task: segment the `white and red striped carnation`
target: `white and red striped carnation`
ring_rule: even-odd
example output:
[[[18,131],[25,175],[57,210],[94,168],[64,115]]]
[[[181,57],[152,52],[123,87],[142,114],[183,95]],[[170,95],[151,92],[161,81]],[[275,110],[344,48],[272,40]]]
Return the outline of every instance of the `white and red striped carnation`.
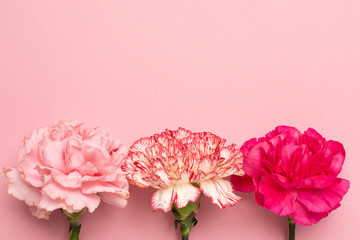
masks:
[[[174,202],[179,209],[185,207],[189,201],[194,202],[199,198],[201,192],[212,199],[212,202],[222,208],[229,205],[233,205],[242,198],[234,194],[233,188],[230,182],[223,178],[233,175],[244,176],[243,163],[243,156],[241,152],[234,144],[229,146],[224,146],[226,140],[208,132],[193,133],[180,127],[177,131],[166,130],[160,134],[156,134],[150,137],[141,138],[132,145],[122,168],[130,182],[142,188],[153,187],[159,189],[152,195],[152,206],[154,210],[161,209],[165,212],[169,211]]]

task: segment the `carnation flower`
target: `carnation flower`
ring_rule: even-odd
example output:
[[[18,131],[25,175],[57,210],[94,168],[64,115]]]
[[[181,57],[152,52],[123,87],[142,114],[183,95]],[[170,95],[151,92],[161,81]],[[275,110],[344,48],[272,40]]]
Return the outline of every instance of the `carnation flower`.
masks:
[[[177,220],[183,227],[185,216],[189,217],[188,221],[196,223],[195,215],[198,209],[198,201],[201,193],[211,198],[213,203],[222,208],[229,205],[233,205],[240,200],[240,197],[234,194],[232,186],[230,182],[224,178],[231,175],[243,175],[244,171],[242,167],[243,163],[243,156],[239,149],[234,145],[224,146],[226,140],[208,132],[193,133],[180,127],[177,131],[166,130],[160,134],[156,134],[150,137],[142,138],[135,142],[131,147],[128,155],[122,168],[130,182],[142,188],[152,187],[158,189],[153,195],[151,203],[154,210],[161,209],[166,213],[172,208]],[[180,209],[186,210],[189,215],[179,214]],[[179,219],[178,215],[183,215],[183,220]],[[181,232],[190,231],[190,227]],[[188,222],[187,225],[192,225]]]
[[[70,219],[75,216],[78,220],[85,209],[92,213],[98,206],[101,200],[118,207],[125,207],[129,196],[128,183],[120,167],[127,150],[122,144],[100,128],[90,128],[79,122],[66,120],[57,122],[53,125],[33,131],[30,137],[24,139],[20,151],[17,169],[11,168],[3,168],[8,180],[8,193],[14,197],[25,202],[35,217],[47,219],[52,211],[60,208]]]
[[[341,170],[345,157],[345,150],[341,143],[334,141],[326,141],[318,132],[311,128],[304,132],[303,134],[294,127],[280,126],[270,132],[265,137],[257,139],[251,139],[243,144],[241,149],[245,155],[244,166],[247,175],[252,180],[253,186],[249,186],[247,179],[243,179],[237,176],[232,176],[231,180],[235,187],[239,191],[248,191],[255,190],[255,198],[258,204],[281,216],[290,216],[289,220],[301,225],[310,225],[316,223],[326,216],[332,211],[340,206],[340,202],[345,194],[348,190],[350,184],[348,180],[337,177]]]

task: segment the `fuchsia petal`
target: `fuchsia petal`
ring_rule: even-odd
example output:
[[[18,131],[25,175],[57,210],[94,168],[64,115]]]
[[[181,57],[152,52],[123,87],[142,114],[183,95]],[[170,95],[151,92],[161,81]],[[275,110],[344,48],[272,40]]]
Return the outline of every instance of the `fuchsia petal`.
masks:
[[[282,136],[291,139],[293,139],[294,142],[296,142],[300,139],[301,135],[302,135],[300,131],[294,127],[287,126],[281,125],[282,126],[277,126],[276,129],[266,134],[266,138],[270,139],[281,135]]]
[[[310,225],[314,224],[320,221],[321,219],[326,217],[327,215],[328,217],[328,212],[315,213],[308,210],[307,209],[305,206],[297,201],[296,201],[293,206],[294,211],[290,214],[288,215],[293,218],[294,222],[298,224],[307,226]]]
[[[296,199],[297,195],[295,190],[291,189],[286,190],[279,185],[274,181],[272,179],[269,175],[262,180],[258,183],[258,191],[263,195],[264,207],[282,216],[290,214],[293,210],[293,205]]]
[[[279,126],[264,137],[257,140],[251,139],[243,145],[242,149],[245,155],[244,166],[246,173],[252,177],[255,188],[255,198],[258,204],[280,215],[288,215],[292,217],[296,223],[303,225],[310,225],[317,222],[328,215],[328,213],[340,206],[340,202],[349,188],[349,181],[337,177],[341,170],[345,157],[344,147],[341,143],[334,141],[326,141],[316,130],[309,128],[303,135],[296,128],[284,126]],[[242,182],[245,178],[232,177],[231,179],[238,190],[242,191],[246,190],[247,184]]]
[[[256,189],[255,188],[253,181],[253,178],[247,175],[241,176],[232,175],[230,179],[236,191],[243,192],[251,193],[252,192]]]
[[[329,186],[332,185],[337,178],[333,176],[323,175],[318,175],[316,176],[312,176],[304,179],[294,184],[296,184],[298,188],[307,188],[305,189],[316,188],[314,189],[324,188]]]
[[[244,143],[240,149],[244,156],[246,157],[250,150],[257,144],[257,139],[255,138],[253,138],[249,140]]]
[[[266,170],[266,162],[268,162],[269,161],[267,153],[270,149],[270,145],[269,144],[265,142],[261,142],[261,143],[256,144],[252,149],[246,156],[244,160],[244,168],[247,175],[253,176],[262,175]]]
[[[325,156],[324,157],[328,159],[331,163],[331,165],[327,170],[330,175],[336,176],[341,172],[342,168],[345,158],[345,150],[342,144],[338,142],[329,140],[331,141],[326,142]]]
[[[319,189],[298,189],[298,196],[297,200],[303,204],[309,211],[318,213],[323,212],[329,212],[336,208],[349,188],[350,184],[348,180],[341,179],[337,179],[332,185],[325,188]]]
[[[212,179],[208,180],[202,181],[200,183],[200,188],[204,194],[205,195],[211,198],[213,203],[218,205],[220,209],[221,209],[229,205],[233,206],[236,202],[240,201],[241,199],[240,197],[234,194],[232,186],[230,182],[226,180],[222,179]]]

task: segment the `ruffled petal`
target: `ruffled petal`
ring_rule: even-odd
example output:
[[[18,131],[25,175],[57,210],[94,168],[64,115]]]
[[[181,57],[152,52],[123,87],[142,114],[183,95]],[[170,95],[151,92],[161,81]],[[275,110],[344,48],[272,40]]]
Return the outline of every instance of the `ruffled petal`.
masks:
[[[350,185],[350,181],[343,179],[338,179],[330,186],[325,188],[319,189],[298,189],[298,195],[297,200],[303,204],[309,211],[318,213],[325,212],[329,212],[336,208],[348,190]]]
[[[244,156],[248,156],[247,155],[250,151],[252,148],[253,147],[256,145],[257,141],[257,139],[255,138],[253,138],[247,141],[242,145],[240,149]]]
[[[174,202],[178,208],[182,208],[186,206],[187,205],[189,201],[194,202],[199,198],[201,191],[200,189],[196,187],[189,183],[180,183],[175,185],[175,190],[174,188],[175,195]]]
[[[229,181],[222,179],[208,179],[210,180],[200,181],[200,188],[204,194],[205,195],[211,198],[213,203],[218,205],[220,209],[221,209],[229,205],[233,206],[236,202],[240,201],[241,199],[239,196],[235,195],[231,184]]]
[[[327,215],[328,217],[328,212],[316,213],[309,211],[304,205],[297,201],[295,201],[293,207],[293,212],[288,215],[293,218],[294,222],[300,225],[304,225],[306,226],[314,224],[320,221],[321,219],[326,217]]]
[[[321,188],[325,188],[331,186],[337,178],[333,176],[323,175],[316,175],[318,176],[313,176],[303,179],[297,183],[296,183],[298,188],[306,188],[304,189],[314,188],[318,189]]]
[[[266,175],[258,184],[257,190],[263,195],[263,207],[268,209],[281,216],[288,215],[293,211],[293,204],[296,199],[296,190],[290,189],[284,189],[273,180],[270,175]]]
[[[41,199],[41,193],[40,193],[38,188],[32,186],[27,184],[22,178],[19,172],[16,170],[12,168],[4,168],[4,172],[8,181],[8,193],[12,196],[19,200],[23,201],[29,206],[38,206],[39,203]]]
[[[129,193],[118,193],[102,192],[104,193],[100,193],[100,196],[103,201],[107,203],[116,207],[123,208],[127,205],[127,198],[129,198]]]
[[[268,155],[268,151],[270,150],[271,146],[266,142],[261,142],[257,144],[256,144],[246,156],[244,160],[244,168],[246,173],[252,177],[261,175],[265,173],[267,168],[266,163],[268,160],[269,162]]]
[[[256,189],[255,188],[253,181],[253,178],[247,175],[242,176],[232,175],[230,178],[231,182],[233,185],[236,191],[243,192],[251,193],[252,192]]]
[[[69,188],[77,188],[81,186],[81,180],[82,176],[78,171],[74,171],[68,174],[67,175],[60,171],[53,169],[51,174],[53,179],[54,180],[58,183],[64,187]]]
[[[64,200],[66,204],[76,211],[79,211],[86,207],[88,208],[89,212],[93,212],[96,209],[100,202],[100,197],[94,194],[86,194],[82,193],[80,189],[73,189],[65,188],[53,181],[50,181],[47,185],[42,188],[43,192],[52,199],[57,200],[55,199],[60,199]]]
[[[24,155],[20,154],[19,159],[18,168],[23,174],[24,179],[33,186],[36,187],[41,187],[45,184],[41,176],[37,170],[39,167],[43,165],[40,161],[40,160],[38,156],[34,151],[30,151],[30,152]]]
[[[174,200],[175,195],[174,190],[174,186],[170,186],[170,187],[162,189],[160,189],[153,193],[151,201],[152,206],[154,210],[158,209],[162,209],[164,212],[168,212],[171,209],[173,200]]]
[[[42,154],[43,154],[43,159],[45,164],[48,166],[61,171],[66,172],[65,157],[66,140],[62,141],[55,141],[51,142],[44,146]]]
[[[33,216],[34,216],[40,219],[44,219],[48,220],[49,218],[49,214],[50,216],[51,212],[47,211],[44,209],[33,206],[31,207],[29,207],[29,209]]]
[[[331,175],[336,176],[341,172],[342,168],[345,158],[345,150],[342,144],[338,142],[329,140],[331,141],[326,142],[325,156],[324,157],[328,159],[331,163],[331,165],[327,170],[327,172]]]

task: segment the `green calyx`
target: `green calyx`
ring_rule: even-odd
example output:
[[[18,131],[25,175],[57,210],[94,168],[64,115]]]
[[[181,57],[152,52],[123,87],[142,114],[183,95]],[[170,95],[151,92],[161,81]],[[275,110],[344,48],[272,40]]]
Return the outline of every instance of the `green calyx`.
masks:
[[[66,216],[69,222],[69,240],[79,240],[79,236],[81,228],[80,219],[82,215],[86,210],[86,207],[79,212],[71,213],[63,209],[61,209],[62,213]]]
[[[180,223],[180,228],[183,240],[187,240],[191,231],[191,228],[195,226],[198,222],[196,218],[195,217],[199,209],[200,205],[200,197],[194,202],[190,202],[183,208],[178,209],[174,203],[172,206],[172,212],[175,218],[174,225],[175,223],[175,229],[177,229],[177,227]]]

